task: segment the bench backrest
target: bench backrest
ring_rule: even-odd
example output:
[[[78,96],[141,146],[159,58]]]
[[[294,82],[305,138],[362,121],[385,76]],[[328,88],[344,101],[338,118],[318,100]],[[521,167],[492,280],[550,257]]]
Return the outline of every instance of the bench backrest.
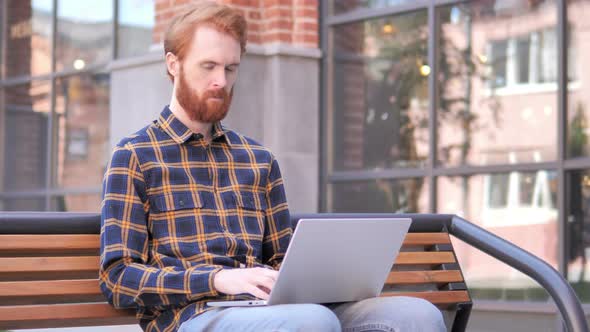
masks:
[[[99,289],[97,277],[99,262],[99,236],[96,228],[85,234],[10,234],[0,228],[0,329],[15,329],[49,327],[127,324],[138,323],[132,310],[116,310],[106,303]],[[402,249],[385,284],[381,296],[393,296],[406,295],[424,298],[442,308],[464,313],[456,318],[453,330],[463,330],[471,307],[471,301],[448,234],[444,231],[434,232],[418,232],[413,228],[404,241]]]

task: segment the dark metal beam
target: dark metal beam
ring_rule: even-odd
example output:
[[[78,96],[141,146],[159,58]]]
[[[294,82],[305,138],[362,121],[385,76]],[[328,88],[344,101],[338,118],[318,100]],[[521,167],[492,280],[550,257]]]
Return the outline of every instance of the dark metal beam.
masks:
[[[431,70],[428,79],[429,103],[429,120],[428,124],[429,142],[429,147],[428,160],[426,166],[427,179],[429,186],[429,203],[428,211],[433,214],[437,209],[437,181],[434,175],[434,171],[437,161],[437,130],[438,86],[437,82],[438,72],[438,56],[437,58],[439,36],[437,14],[437,10],[433,0],[432,0],[428,8],[428,64]]]

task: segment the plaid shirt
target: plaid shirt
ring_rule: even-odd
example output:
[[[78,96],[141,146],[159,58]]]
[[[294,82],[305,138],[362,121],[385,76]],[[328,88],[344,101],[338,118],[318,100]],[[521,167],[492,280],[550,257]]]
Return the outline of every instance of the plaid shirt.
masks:
[[[292,235],[288,208],[279,167],[271,152],[252,140],[215,124],[211,143],[207,144],[202,135],[194,134],[166,107],[160,115],[159,119],[133,135],[122,140],[115,148],[104,179],[101,230],[100,287],[110,303],[119,308],[136,307],[141,327],[147,331],[175,331],[185,321],[209,309],[204,302],[214,299],[230,300],[247,296],[231,296],[217,293],[213,285],[214,274],[221,269],[264,266],[279,267]]]

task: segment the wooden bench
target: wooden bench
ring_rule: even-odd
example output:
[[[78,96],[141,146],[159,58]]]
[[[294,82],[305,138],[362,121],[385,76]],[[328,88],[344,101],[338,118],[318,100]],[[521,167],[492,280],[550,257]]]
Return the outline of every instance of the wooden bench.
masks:
[[[20,213],[0,212],[0,329],[12,329],[101,325],[137,324],[134,312],[130,310],[116,310],[107,303],[100,292],[97,279],[99,260],[99,240],[100,216],[95,214],[63,213]],[[411,215],[414,222],[380,296],[394,296],[405,295],[423,298],[452,314],[447,319],[452,331],[465,331],[471,309],[472,302],[450,240],[446,220],[449,216],[427,215]],[[296,215],[292,216],[294,227],[299,217],[335,217],[328,214]]]

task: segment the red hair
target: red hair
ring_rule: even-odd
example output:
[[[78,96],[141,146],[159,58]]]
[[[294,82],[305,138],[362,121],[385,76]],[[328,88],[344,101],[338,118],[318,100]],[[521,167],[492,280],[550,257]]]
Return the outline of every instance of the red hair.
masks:
[[[242,54],[245,52],[247,40],[247,22],[241,13],[237,10],[226,5],[211,1],[198,1],[187,8],[174,18],[168,27],[164,39],[164,54],[170,52],[178,57],[179,60],[183,60],[189,48],[196,29],[200,26],[207,25],[231,36],[239,42]],[[174,79],[168,70],[168,75],[173,82]]]

